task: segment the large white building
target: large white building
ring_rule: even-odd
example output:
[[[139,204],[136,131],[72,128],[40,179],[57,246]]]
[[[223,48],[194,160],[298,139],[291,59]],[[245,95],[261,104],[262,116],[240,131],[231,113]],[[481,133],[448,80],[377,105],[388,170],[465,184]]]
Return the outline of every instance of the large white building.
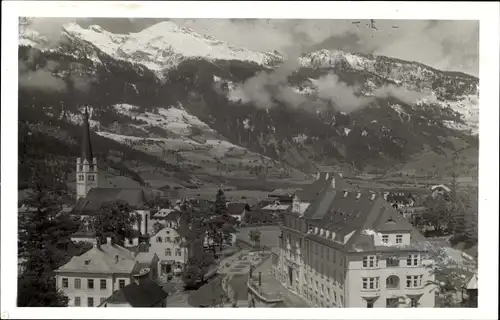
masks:
[[[435,303],[434,277],[431,268],[432,260],[425,250],[425,238],[385,200],[375,194],[364,194],[351,191],[338,174],[324,173],[319,175],[317,181],[303,191],[316,196],[316,200],[302,203],[299,196],[295,197],[292,212],[286,215],[282,229],[279,254],[274,258],[273,273],[278,280],[290,290],[301,296],[314,307],[434,307]]]
[[[81,307],[96,307],[99,305],[116,291],[119,290],[132,283],[134,276],[141,274],[141,272],[147,271],[147,278],[154,281],[157,277],[158,257],[152,253],[134,253],[123,247],[111,243],[111,238],[106,244],[96,245],[90,250],[80,256],[72,257],[68,263],[55,270],[57,288],[64,292],[69,299],[68,306]]]

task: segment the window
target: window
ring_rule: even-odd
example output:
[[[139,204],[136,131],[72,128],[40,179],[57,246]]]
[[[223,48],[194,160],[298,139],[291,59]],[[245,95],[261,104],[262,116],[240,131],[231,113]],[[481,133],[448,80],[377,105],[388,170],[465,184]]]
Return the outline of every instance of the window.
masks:
[[[168,236],[166,237],[165,238],[165,242],[171,243],[169,242],[171,242],[171,238]]]
[[[175,237],[174,242],[176,244],[178,244],[180,241],[180,237]]]
[[[94,280],[92,279],[88,279],[87,282],[87,288],[90,289],[94,289]]]
[[[106,288],[106,282],[108,282],[104,279],[101,279],[100,282],[100,288],[101,290],[105,290]]]
[[[156,237],[156,242],[158,243],[162,243],[162,238],[160,237]]]
[[[81,287],[81,279],[76,278],[75,280],[74,278],[74,285],[75,289],[80,289]]]
[[[386,307],[389,308],[398,308],[399,304],[399,299],[397,298],[387,298],[386,301]]]
[[[390,257],[386,259],[386,266],[389,267],[395,267],[399,266],[400,261],[398,257]]]
[[[418,306],[418,299],[416,298],[410,298],[410,307],[415,308],[419,307]]]
[[[87,306],[89,307],[93,307],[94,305],[94,301],[93,297],[88,297],[87,300]]]
[[[171,250],[170,248],[166,249],[165,250],[165,255],[167,256],[171,256],[172,255]]]
[[[320,291],[323,296],[324,290],[324,286],[325,285],[321,284],[321,291]]]
[[[74,300],[74,306],[81,306],[81,301],[80,297],[75,297]]]
[[[330,248],[326,248],[326,259],[329,260],[330,260]]]
[[[363,268],[373,268],[378,266],[378,260],[377,256],[365,256],[367,257],[363,257]]]
[[[120,279],[119,282],[119,288],[121,289],[125,287],[125,281],[124,279]]]
[[[379,278],[377,277],[372,277],[368,278],[362,278],[362,288],[367,290],[378,289],[379,287]]]
[[[88,180],[90,181],[94,181],[95,179],[94,175],[88,175]]]
[[[324,256],[324,248],[325,247],[321,246],[320,252],[322,259]]]
[[[418,266],[419,264],[419,255],[417,254],[410,254],[407,259],[407,266]]]
[[[78,178],[79,181],[83,181],[84,179],[84,175],[79,175]]]
[[[100,304],[101,304],[107,299],[102,297],[101,297],[100,300]]]
[[[177,256],[181,256],[181,249],[177,248],[175,250],[175,255]]]
[[[315,283],[315,289],[318,290],[319,286],[319,284],[317,280]]]
[[[330,289],[331,288],[327,288],[327,296],[330,297],[331,296]]]
[[[63,288],[68,288],[69,284],[68,278],[63,278],[62,280],[62,284]]]
[[[396,244],[402,244],[403,236],[404,235],[396,235]]]
[[[344,303],[344,300],[342,295],[338,296],[340,297],[340,307],[343,307]]]
[[[382,235],[382,243],[384,244],[388,244],[389,240],[389,236],[387,235]]]
[[[406,284],[407,288],[417,288],[422,286],[422,283],[423,275],[415,275],[413,276],[407,276],[406,279]]]
[[[337,297],[336,292],[333,292],[334,302],[338,301],[337,300]]]
[[[366,300],[367,308],[373,308],[374,304],[374,301],[370,299],[371,300]]]

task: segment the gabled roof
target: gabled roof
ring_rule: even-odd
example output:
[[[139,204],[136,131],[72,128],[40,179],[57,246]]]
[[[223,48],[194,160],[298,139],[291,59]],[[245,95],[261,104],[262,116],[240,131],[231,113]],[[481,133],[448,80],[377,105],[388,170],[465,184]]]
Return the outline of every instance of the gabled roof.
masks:
[[[162,289],[162,287],[155,282],[151,280],[144,280],[139,283],[140,284],[132,283],[121,289],[116,291],[102,303],[120,304],[125,303],[129,303],[131,307],[153,307],[168,296],[168,293]]]
[[[71,214],[88,215],[93,215],[100,214],[102,204],[106,202],[113,202],[120,200],[127,202],[132,208],[137,209],[148,207],[148,204],[152,198],[141,188],[91,188],[85,198],[80,198],[71,212]]]
[[[245,209],[247,205],[246,203],[229,203],[227,206],[227,210],[228,214],[233,215],[241,215]]]
[[[125,248],[118,245],[103,244],[99,247],[94,247],[90,250],[80,256],[73,256],[68,263],[60,267],[56,272],[75,272],[98,273],[124,273],[128,274],[132,272],[136,264],[133,253]]]

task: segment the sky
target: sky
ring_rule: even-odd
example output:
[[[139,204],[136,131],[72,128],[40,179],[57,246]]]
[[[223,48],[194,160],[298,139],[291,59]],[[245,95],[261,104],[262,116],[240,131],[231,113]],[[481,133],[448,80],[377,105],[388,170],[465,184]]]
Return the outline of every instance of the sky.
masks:
[[[315,20],[288,19],[284,20],[266,19],[170,19],[180,25],[192,28],[199,33],[207,34],[234,45],[257,51],[276,51],[285,52],[291,48],[299,49],[302,53],[322,49],[337,49],[368,54],[381,55],[422,63],[441,70],[458,71],[477,76],[479,72],[479,21],[443,20]],[[89,18],[76,21],[83,26],[97,24],[112,32],[123,33],[136,32],[167,19],[127,18]],[[69,22],[70,19],[58,18],[38,18],[35,24],[38,30],[49,32],[59,29],[62,22]]]

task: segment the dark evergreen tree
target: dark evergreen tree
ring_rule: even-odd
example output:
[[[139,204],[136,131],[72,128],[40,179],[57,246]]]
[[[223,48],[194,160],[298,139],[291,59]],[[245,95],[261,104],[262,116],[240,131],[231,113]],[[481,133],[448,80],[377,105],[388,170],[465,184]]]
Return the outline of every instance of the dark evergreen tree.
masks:
[[[66,245],[71,234],[78,230],[78,222],[66,215],[60,213],[64,202],[68,195],[60,164],[56,159],[39,152],[36,146],[30,145],[28,140],[20,156],[20,161],[30,176],[29,183],[29,195],[22,203],[30,210],[18,216],[19,223],[18,228],[18,254],[22,262],[23,270],[18,277],[18,290],[17,303],[19,307],[37,307],[66,306],[68,300],[63,293],[57,290],[53,270],[67,262],[70,258],[67,251]]]

